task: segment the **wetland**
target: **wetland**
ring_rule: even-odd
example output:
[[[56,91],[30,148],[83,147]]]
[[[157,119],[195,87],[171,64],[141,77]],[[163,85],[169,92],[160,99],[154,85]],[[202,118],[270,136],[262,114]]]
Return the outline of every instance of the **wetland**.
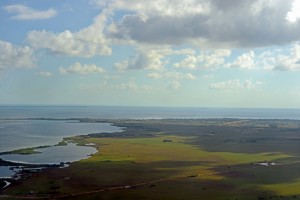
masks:
[[[93,146],[98,151],[87,158],[70,163],[69,167],[61,168],[46,168],[24,179],[17,180],[0,192],[7,198],[36,197],[63,199],[133,199],[287,199],[300,198],[300,170],[299,146],[300,140],[300,121],[296,120],[248,119],[110,119],[106,120],[86,119],[77,119],[85,123],[107,123],[124,130],[112,133],[104,132],[96,132],[66,137],[67,141],[82,146]]]

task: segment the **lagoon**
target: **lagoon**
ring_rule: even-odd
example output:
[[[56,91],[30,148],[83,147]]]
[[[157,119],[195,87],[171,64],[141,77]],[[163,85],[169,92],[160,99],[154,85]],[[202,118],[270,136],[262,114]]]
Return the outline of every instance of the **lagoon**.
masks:
[[[76,121],[72,121],[52,120],[0,120],[0,152],[12,151],[17,149],[34,147],[41,146],[54,145],[62,141],[66,137],[74,136],[79,135],[86,135],[91,133],[110,132],[108,133],[118,132],[122,130],[121,128],[112,126],[108,123],[80,123]]]
[[[46,146],[50,146],[46,148],[38,148],[37,151],[41,153],[24,155],[16,154],[5,154],[0,156],[2,159],[19,163],[38,164],[58,164],[62,162],[71,162],[84,159],[97,152],[97,149],[91,146],[77,146],[76,144],[70,143],[64,146],[54,146],[63,140],[63,138],[79,135],[86,135],[92,133],[97,133],[106,132],[110,133],[122,131],[121,128],[113,126],[108,123],[83,123],[72,120],[54,120],[22,119],[0,119],[0,152],[6,152],[19,149]],[[7,166],[0,166],[0,178],[12,177],[16,173]]]
[[[98,150],[93,147],[85,146],[76,146],[78,145],[71,143],[66,144],[68,145],[62,146],[55,146],[39,149],[36,150],[41,153],[39,153],[23,155],[17,154],[9,154],[1,155],[0,157],[5,160],[13,162],[18,162],[30,164],[59,164],[62,162],[72,162],[80,160],[89,157],[89,155],[96,153],[97,151]]]

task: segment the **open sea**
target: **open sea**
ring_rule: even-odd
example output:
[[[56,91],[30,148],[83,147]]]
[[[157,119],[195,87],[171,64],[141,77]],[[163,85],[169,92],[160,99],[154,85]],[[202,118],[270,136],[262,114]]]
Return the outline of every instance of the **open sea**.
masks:
[[[9,118],[88,118],[111,119],[133,118],[137,119],[162,118],[233,118],[266,119],[296,119],[300,120],[300,109],[258,109],[236,108],[190,108],[156,107],[115,107],[93,106],[0,106],[0,119]]]

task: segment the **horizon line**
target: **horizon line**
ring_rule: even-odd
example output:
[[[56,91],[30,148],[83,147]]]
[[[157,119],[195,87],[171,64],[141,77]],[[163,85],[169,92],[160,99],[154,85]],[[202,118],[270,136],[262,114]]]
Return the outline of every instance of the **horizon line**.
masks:
[[[217,106],[176,106],[156,105],[109,105],[89,104],[0,104],[0,107],[49,107],[112,107],[131,108],[188,108],[215,109],[296,109],[296,110],[300,109],[300,107],[251,107],[243,107]]]

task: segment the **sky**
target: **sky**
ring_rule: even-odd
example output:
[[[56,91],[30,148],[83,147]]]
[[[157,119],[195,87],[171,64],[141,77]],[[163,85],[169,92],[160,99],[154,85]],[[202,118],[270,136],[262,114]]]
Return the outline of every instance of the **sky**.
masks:
[[[132,0],[62,0],[58,1],[48,0],[0,0],[0,105],[18,104],[25,105],[81,105],[140,106],[203,107],[283,108],[300,108],[300,0],[294,0]]]

